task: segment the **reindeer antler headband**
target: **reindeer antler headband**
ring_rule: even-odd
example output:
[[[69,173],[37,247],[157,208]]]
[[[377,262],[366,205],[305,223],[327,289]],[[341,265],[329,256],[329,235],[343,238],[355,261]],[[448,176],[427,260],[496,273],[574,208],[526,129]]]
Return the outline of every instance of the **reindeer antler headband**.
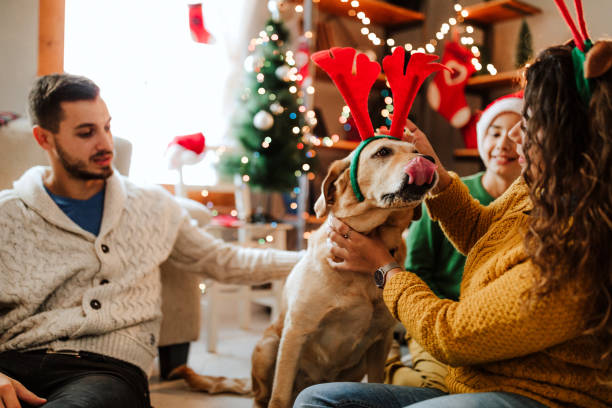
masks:
[[[365,201],[357,181],[357,171],[360,153],[367,144],[376,139],[385,138],[401,140],[404,130],[405,123],[414,100],[420,87],[427,76],[436,71],[450,68],[438,63],[432,63],[438,56],[421,53],[412,54],[404,73],[405,50],[401,47],[397,47],[392,54],[383,58],[383,67],[392,91],[394,102],[394,113],[389,135],[375,135],[368,111],[367,101],[371,89],[381,70],[380,65],[376,62],[372,62],[365,54],[358,54],[355,62],[356,50],[350,47],[344,48],[334,47],[329,50],[320,51],[313,54],[311,59],[328,74],[336,85],[348,106],[354,119],[362,141],[356,149],[351,163],[350,174],[352,188],[355,195],[359,201]],[[354,60],[357,67],[353,75],[353,64]]]
[[[584,103],[588,105],[591,95],[591,81],[586,77],[584,69],[585,61],[587,52],[592,48],[593,44],[589,37],[586,27],[581,0],[574,0],[574,3],[578,21],[579,31],[569,12],[564,0],[554,0],[561,14],[572,33],[574,40],[574,47],[572,51],[572,58],[574,69],[575,82],[580,96]]]

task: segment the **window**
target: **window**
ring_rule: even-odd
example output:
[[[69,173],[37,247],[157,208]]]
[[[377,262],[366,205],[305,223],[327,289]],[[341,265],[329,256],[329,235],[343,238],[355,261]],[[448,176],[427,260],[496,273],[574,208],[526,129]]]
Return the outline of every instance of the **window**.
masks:
[[[152,183],[175,183],[178,176],[167,169],[164,153],[173,136],[201,132],[205,134],[207,146],[218,146],[229,142],[223,139],[228,129],[231,107],[237,98],[237,81],[231,78],[242,78],[241,72],[250,36],[246,33],[239,39],[236,33],[250,11],[249,0],[233,0],[228,2],[210,1],[203,3],[205,27],[217,37],[217,43],[210,45],[197,43],[191,39],[188,17],[188,2],[173,0],[161,1],[143,0],[66,0],[64,66],[66,72],[88,76],[99,85],[112,117],[112,134],[132,141],[133,149],[130,178],[137,182]],[[198,185],[215,184],[216,178],[212,164],[213,154],[207,154],[207,158],[201,164],[184,167],[184,183]],[[224,35],[224,30],[233,30],[233,46]],[[241,10],[244,15],[237,16],[236,10]]]

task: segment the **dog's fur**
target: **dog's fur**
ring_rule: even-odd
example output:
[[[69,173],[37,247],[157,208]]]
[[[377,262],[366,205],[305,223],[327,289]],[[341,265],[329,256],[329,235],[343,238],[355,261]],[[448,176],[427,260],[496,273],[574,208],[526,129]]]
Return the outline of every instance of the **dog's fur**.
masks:
[[[306,255],[294,268],[288,277],[285,285],[280,316],[265,332],[252,354],[252,380],[256,407],[286,408],[291,405],[300,391],[313,384],[335,381],[361,381],[367,373],[368,382],[383,382],[384,364],[390,347],[395,321],[383,302],[382,291],[375,286],[372,276],[355,272],[338,272],[332,269],[326,260],[329,255],[325,225],[311,235]],[[397,262],[402,264],[407,252],[401,235],[412,219],[420,217],[420,204],[426,193],[437,183],[437,174],[432,183],[419,186],[409,183],[404,168],[409,161],[419,155],[411,143],[387,139],[379,139],[368,144],[361,153],[358,170],[358,179],[365,201],[357,201],[350,184],[349,166],[353,153],[346,158],[332,163],[322,186],[322,193],[315,205],[317,216],[322,217],[330,213],[360,233],[380,237]]]

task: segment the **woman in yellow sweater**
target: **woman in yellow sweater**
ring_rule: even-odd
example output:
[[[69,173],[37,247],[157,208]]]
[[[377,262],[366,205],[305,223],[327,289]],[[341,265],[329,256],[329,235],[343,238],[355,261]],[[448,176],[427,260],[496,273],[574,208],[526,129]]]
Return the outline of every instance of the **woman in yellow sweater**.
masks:
[[[320,384],[304,390],[296,400],[295,407],[612,407],[612,259],[610,252],[612,237],[612,42],[600,41],[591,47],[585,41],[586,59],[582,70],[574,68],[576,49],[573,44],[546,49],[526,71],[525,110],[523,121],[511,131],[524,167],[523,175],[499,198],[486,208],[474,200],[456,175],[444,170],[424,134],[409,122],[414,142],[421,153],[436,157],[439,167],[439,181],[435,192],[426,201],[431,218],[439,221],[446,234],[461,252],[468,253],[459,300],[439,299],[416,274],[396,268],[386,273],[383,296],[389,309],[406,327],[410,335],[437,359],[449,365],[447,384],[450,394],[434,389],[405,387],[381,384],[347,383]],[[354,270],[372,274],[378,268],[394,261],[378,242],[349,229],[335,218],[330,222],[331,254],[343,261],[329,263],[339,271]]]

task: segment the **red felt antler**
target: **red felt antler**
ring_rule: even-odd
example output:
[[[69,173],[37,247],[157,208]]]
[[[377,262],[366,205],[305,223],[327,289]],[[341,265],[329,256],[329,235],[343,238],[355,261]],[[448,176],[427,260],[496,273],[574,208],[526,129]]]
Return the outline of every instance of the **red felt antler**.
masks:
[[[320,51],[313,54],[310,58],[329,75],[338,88],[349,108],[357,126],[358,131],[363,141],[375,135],[369,116],[367,101],[371,89],[379,74],[381,69],[378,63],[370,61],[366,54],[358,54],[356,61],[356,74],[352,73],[356,50],[350,47],[344,48],[334,47],[329,50]]]
[[[420,87],[428,75],[439,70],[446,69],[452,72],[449,68],[444,65],[431,62],[439,58],[435,55],[416,53],[412,54],[404,74],[404,68],[405,52],[403,47],[397,47],[392,54],[383,59],[383,68],[392,91],[393,97],[394,113],[390,131],[390,135],[398,138],[402,138],[407,117],[411,107]]]
[[[587,31],[583,13],[582,3],[581,0],[574,0],[575,7],[580,28],[580,33],[578,30],[573,20],[565,3],[565,0],[554,0],[558,8],[571,31],[574,38],[575,46],[583,52],[586,52],[585,43],[589,36]]]

